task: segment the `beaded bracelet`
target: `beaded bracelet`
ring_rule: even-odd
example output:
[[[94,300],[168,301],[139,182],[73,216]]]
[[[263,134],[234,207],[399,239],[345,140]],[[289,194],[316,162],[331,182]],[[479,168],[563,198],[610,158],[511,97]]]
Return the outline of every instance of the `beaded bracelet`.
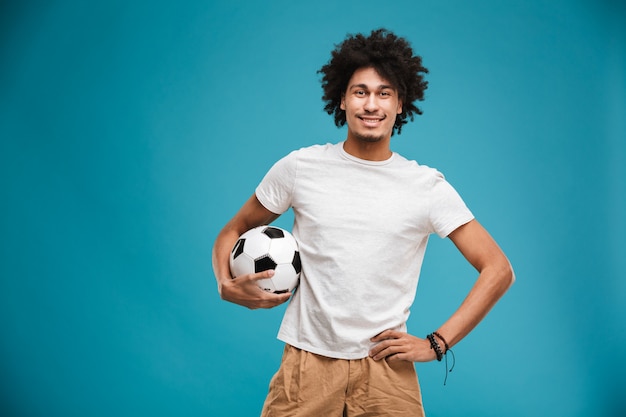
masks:
[[[436,340],[433,333],[426,335],[427,338],[430,342],[431,348],[435,351],[438,362],[442,360],[444,354],[440,346]]]
[[[446,369],[445,374],[444,385],[446,385],[448,373],[453,371],[456,362],[454,352],[450,348],[446,340],[438,332],[434,332],[426,336],[429,341],[431,345],[431,349],[434,349],[436,353],[438,362],[439,360],[440,362],[445,355],[445,361]],[[449,351],[452,355],[453,362],[452,365],[448,370],[448,353]],[[441,340],[444,344],[445,348],[445,352],[442,352],[441,348],[439,344],[435,338],[435,336]]]
[[[433,335],[438,337],[444,344],[445,348],[445,350],[444,354],[448,354],[447,353],[450,349],[450,348],[447,342],[439,333],[435,331],[434,333],[433,331]]]

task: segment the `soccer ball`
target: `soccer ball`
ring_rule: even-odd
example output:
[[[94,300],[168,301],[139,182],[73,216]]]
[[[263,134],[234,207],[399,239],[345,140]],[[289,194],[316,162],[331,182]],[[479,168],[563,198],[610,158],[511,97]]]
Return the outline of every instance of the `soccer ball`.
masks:
[[[258,287],[266,291],[278,294],[292,291],[298,285],[301,269],[300,256],[296,239],[287,231],[278,227],[265,225],[251,229],[240,236],[233,248],[230,255],[230,267],[233,277],[274,269],[275,272],[272,278],[257,280]]]

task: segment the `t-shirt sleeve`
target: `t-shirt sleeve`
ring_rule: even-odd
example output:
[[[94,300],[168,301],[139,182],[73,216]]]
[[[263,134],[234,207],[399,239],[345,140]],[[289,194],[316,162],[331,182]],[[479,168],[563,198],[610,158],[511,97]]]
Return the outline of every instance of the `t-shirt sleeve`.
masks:
[[[297,151],[294,151],[281,159],[274,164],[266,174],[257,187],[255,191],[256,196],[263,206],[274,213],[281,214],[288,210],[291,206],[296,175],[297,161]]]
[[[445,180],[444,175],[437,171],[434,179],[432,204],[430,208],[430,217],[433,230],[443,239],[459,227],[475,218],[456,190]]]

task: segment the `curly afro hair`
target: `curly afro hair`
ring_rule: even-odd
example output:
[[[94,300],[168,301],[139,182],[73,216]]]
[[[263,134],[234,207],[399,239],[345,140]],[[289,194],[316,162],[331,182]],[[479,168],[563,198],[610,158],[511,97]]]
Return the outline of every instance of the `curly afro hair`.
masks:
[[[329,115],[334,114],[335,123],[339,128],[346,124],[346,113],[340,108],[341,100],[347,89],[349,80],[357,69],[364,68],[374,68],[380,76],[388,80],[398,91],[402,104],[402,113],[397,115],[392,134],[396,131],[400,135],[402,126],[407,123],[407,117],[413,122],[414,114],[422,115],[422,111],[413,103],[418,100],[422,101],[428,84],[424,79],[424,74],[428,73],[428,69],[423,66],[421,56],[413,55],[413,51],[407,40],[398,36],[387,30],[382,28],[372,31],[368,38],[361,34],[350,35],[332,51],[330,61],[317,72],[322,74],[323,101],[326,103],[324,109]]]

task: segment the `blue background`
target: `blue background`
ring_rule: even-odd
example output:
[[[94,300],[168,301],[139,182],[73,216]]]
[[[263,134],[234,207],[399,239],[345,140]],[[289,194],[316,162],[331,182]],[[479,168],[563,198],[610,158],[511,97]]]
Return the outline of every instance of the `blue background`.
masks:
[[[211,245],[218,231],[248,197],[270,164],[291,150],[314,143],[337,142],[346,136],[322,110],[318,70],[328,60],[331,49],[347,35],[384,26],[409,39],[431,72],[423,115],[392,140],[393,150],[443,171],[512,260],[518,281],[480,326],[455,348],[457,364],[445,387],[443,363],[417,364],[428,416],[626,416],[625,306],[626,190],[626,6],[618,0],[435,1],[289,1],[85,2],[62,0],[3,2],[0,11],[0,277],[0,413],[4,416],[250,416],[258,414],[283,347],[275,338],[284,306],[271,311],[251,311],[219,300],[210,264]],[[423,336],[441,324],[460,303],[477,276],[448,241],[432,238],[408,329]],[[288,213],[276,223],[290,229],[292,218]]]

